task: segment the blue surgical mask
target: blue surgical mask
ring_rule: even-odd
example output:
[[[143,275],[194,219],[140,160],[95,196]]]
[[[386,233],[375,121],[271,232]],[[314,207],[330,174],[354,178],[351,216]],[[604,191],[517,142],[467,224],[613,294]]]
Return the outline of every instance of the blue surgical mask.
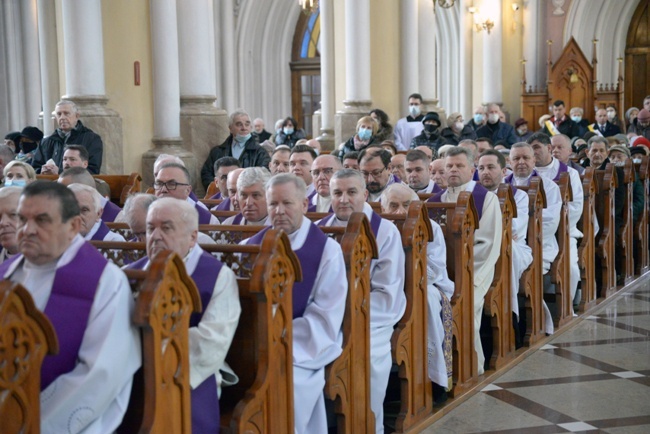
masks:
[[[571,116],[572,121],[577,122],[575,123],[579,123],[582,119],[581,116]]]
[[[294,129],[293,128],[285,127],[283,129],[284,134],[288,136],[288,135],[292,135],[294,133]]]
[[[409,107],[409,111],[410,115],[414,118],[418,117],[421,113],[421,110],[419,106],[412,105],[410,106]]]
[[[237,142],[240,144],[246,143],[251,137],[252,136],[251,133],[248,134],[244,136],[240,135],[236,135],[234,139]]]
[[[358,132],[358,136],[360,140],[365,141],[369,140],[371,138],[372,134],[372,130],[365,128],[360,128]]]
[[[483,122],[484,118],[483,114],[474,114],[473,119],[475,124],[479,124]]]
[[[24,179],[16,179],[12,180],[6,180],[4,184],[5,187],[13,186],[18,187],[25,187],[26,185],[26,180]]]

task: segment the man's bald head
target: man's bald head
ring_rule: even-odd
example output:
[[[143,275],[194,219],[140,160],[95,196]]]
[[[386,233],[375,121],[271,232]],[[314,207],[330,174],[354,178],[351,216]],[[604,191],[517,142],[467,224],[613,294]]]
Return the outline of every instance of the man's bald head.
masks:
[[[401,184],[394,183],[389,186],[382,193],[381,200],[382,212],[390,214],[406,214],[412,201],[418,201],[419,199],[418,195],[411,189]]]
[[[93,176],[89,173],[87,169],[83,167],[70,167],[66,169],[59,175],[58,182],[68,187],[71,184],[81,184],[96,189],[96,184]]]

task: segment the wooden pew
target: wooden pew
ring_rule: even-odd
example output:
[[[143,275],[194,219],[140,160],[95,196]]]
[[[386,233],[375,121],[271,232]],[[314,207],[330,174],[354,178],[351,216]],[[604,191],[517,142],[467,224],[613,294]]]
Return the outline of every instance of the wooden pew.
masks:
[[[40,391],[41,365],[46,355],[57,355],[59,350],[57,337],[54,329],[47,317],[35,307],[32,297],[25,288],[8,280],[2,280],[0,284],[0,432],[4,434],[36,434],[40,432]]]
[[[543,298],[543,280],[542,276],[543,264],[542,254],[543,250],[543,223],[542,212],[546,206],[546,197],[542,182],[539,177],[532,177],[528,187],[516,187],[527,192],[529,199],[529,219],[527,235],[527,243],[532,251],[533,260],[531,264],[523,273],[519,284],[519,293],[525,297],[526,331],[524,338],[524,345],[531,346],[544,337],[544,323],[542,302]]]
[[[205,194],[204,199],[209,199],[214,195],[218,193],[219,189],[215,181],[212,181],[209,185],[207,189]]]
[[[617,270],[617,274],[622,276],[624,285],[628,284],[632,281],[634,274],[634,266],[633,243],[634,236],[633,213],[633,190],[635,178],[635,174],[634,163],[628,158],[623,169],[624,173],[623,180],[625,188],[624,219],[623,227],[618,235],[620,237],[619,242],[622,248],[621,266],[622,270]]]
[[[382,217],[393,221],[400,231],[405,255],[405,272],[404,289],[407,303],[405,313],[395,328],[391,340],[393,363],[398,364],[401,389],[401,407],[395,423],[396,433],[405,432],[432,414],[433,408],[433,399],[432,386],[428,374],[428,363],[427,317],[428,313],[427,294],[427,251],[428,243],[433,240],[433,232],[426,208],[422,202],[412,202],[405,216],[391,215],[382,215]]]
[[[650,157],[643,155],[641,163],[635,163],[635,167],[639,180],[643,183],[644,191],[644,205],[641,217],[634,225],[634,232],[635,250],[634,254],[635,264],[635,275],[641,275],[650,270],[650,264],[648,240],[649,233],[648,228],[650,216],[649,211],[650,203]]]
[[[131,270],[125,271],[131,282],[133,292],[137,294],[135,310],[132,317],[133,323],[141,329],[143,368],[135,374],[128,410],[118,432],[134,433],[164,432],[174,434],[191,434],[191,391],[189,381],[189,323],[192,312],[201,312],[201,300],[197,289],[192,279],[187,275],[183,261],[178,255],[169,251],[163,251],[154,257],[147,271]]]
[[[560,213],[560,222],[556,234],[559,250],[557,255],[551,266],[550,273],[551,281],[555,286],[555,297],[550,298],[556,303],[557,311],[554,321],[556,328],[560,328],[572,320],[572,300],[570,292],[570,254],[569,211],[568,204],[573,200],[569,174],[566,172],[560,174],[560,178],[557,182],[561,193],[562,205]]]
[[[473,255],[474,233],[478,225],[477,212],[470,192],[461,192],[456,203],[426,203],[430,218],[437,222],[441,227],[445,236],[447,252],[447,266],[449,277],[454,283],[455,290],[451,300],[453,320],[453,358],[454,388],[450,393],[452,397],[457,397],[466,392],[476,383],[478,374],[478,363],[474,343],[473,275]]]
[[[375,433],[375,418],[370,406],[370,283],[370,267],[372,258],[377,258],[378,252],[376,242],[368,221],[363,213],[352,213],[346,228],[336,227],[320,227],[326,234],[335,236],[340,243],[344,256],[348,281],[348,292],[342,329],[343,333],[342,354],[326,368],[326,384],[324,389],[326,397],[335,403],[334,410],[337,416],[337,430],[338,434]]]
[[[597,192],[595,204],[596,213],[600,228],[596,240],[596,266],[601,269],[601,284],[597,295],[606,298],[614,294],[616,290],[615,251],[615,202],[615,189],[618,185],[618,181],[612,164],[608,164],[604,170],[596,170]]]
[[[491,322],[493,334],[493,349],[492,356],[489,362],[490,369],[498,370],[514,357],[515,347],[515,338],[512,323],[511,273],[512,263],[512,251],[510,247],[512,243],[512,219],[517,217],[517,209],[512,190],[509,184],[500,184],[497,191],[502,217],[502,233],[501,252],[495,267],[495,274],[491,285],[485,297],[484,313],[491,317]]]
[[[579,307],[579,312],[584,312],[595,305],[596,299],[595,274],[595,237],[594,228],[596,185],[594,178],[595,170],[589,166],[581,176],[582,182],[584,199],[582,216],[578,224],[578,229],[583,233],[583,237],[578,248],[579,265],[581,272],[581,283],[582,295]]]

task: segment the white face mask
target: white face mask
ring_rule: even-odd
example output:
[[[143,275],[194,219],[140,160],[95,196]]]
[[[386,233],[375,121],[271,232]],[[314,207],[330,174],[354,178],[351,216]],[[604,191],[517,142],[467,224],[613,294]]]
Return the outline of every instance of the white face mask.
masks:
[[[495,113],[491,113],[493,114],[489,114],[488,119],[489,123],[493,124],[498,122],[499,120],[499,114]]]
[[[464,127],[464,124],[461,122],[459,121],[454,123],[454,128],[458,131],[462,131]]]
[[[409,112],[411,116],[411,117],[415,118],[419,116],[421,114],[421,110],[419,106],[414,105],[410,105],[409,108]]]
[[[634,158],[633,161],[635,164],[639,163],[639,165],[642,161],[642,159],[638,158]]]
[[[609,120],[613,120],[616,116],[616,112],[612,110],[608,111],[607,112],[607,116]]]

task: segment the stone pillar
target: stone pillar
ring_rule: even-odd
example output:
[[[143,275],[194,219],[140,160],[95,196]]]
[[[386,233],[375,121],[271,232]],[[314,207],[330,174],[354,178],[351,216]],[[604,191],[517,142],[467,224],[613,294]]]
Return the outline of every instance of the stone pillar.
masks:
[[[408,95],[416,92],[421,93],[419,86],[419,46],[420,38],[418,18],[418,0],[400,0],[400,59],[401,93],[400,103],[407,101]]]
[[[7,98],[8,102],[7,106],[8,112],[6,116],[8,125],[10,130],[21,130],[25,122],[24,115],[24,103],[22,89],[24,89],[23,70],[20,49],[20,6],[18,2],[9,1],[0,3],[0,20],[2,20],[2,29],[0,29],[4,34],[5,47],[1,47],[5,51],[3,54],[7,72],[6,81]]]
[[[370,79],[371,75],[370,66],[370,13],[369,0],[345,0],[345,24],[346,98],[343,102],[344,108],[336,114],[335,127],[335,139],[337,146],[352,136],[355,132],[358,119],[368,113],[371,108],[370,91]]]
[[[418,11],[418,32],[417,36],[418,42],[418,77],[419,83],[418,88],[423,98],[423,112],[433,111],[438,112],[443,123],[446,118],[445,110],[438,106],[438,102],[436,90],[437,83],[436,66],[436,16],[429,2],[420,1]]]
[[[162,153],[176,155],[183,159],[193,179],[197,179],[196,159],[191,152],[186,151],[183,147],[180,132],[180,94],[179,71],[178,38],[176,0],[150,0],[150,14],[151,24],[154,118],[154,136],[152,140],[155,148],[146,152],[142,157],[143,171],[142,175],[145,188],[153,184],[153,165],[157,157]]]
[[[538,24],[539,16],[539,0],[525,0],[522,13],[523,26],[523,58],[527,60],[525,65],[527,85],[532,87],[541,86],[543,87],[538,74],[540,62],[539,61],[540,57],[539,53],[546,54],[545,45],[540,43],[540,39],[544,41],[543,35],[539,35],[539,28]],[[545,66],[544,62],[541,62],[543,68]]]
[[[489,34],[484,30],[482,31],[483,43],[483,103],[495,103],[502,104],[503,99],[502,90],[502,24],[502,4],[500,0],[484,0],[481,8],[482,20],[489,19],[493,21],[494,25]]]
[[[216,84],[214,64],[214,38],[213,5],[212,0],[177,1],[178,25],[178,44],[184,49],[180,50],[180,133],[183,140],[183,147],[195,156],[197,165],[197,173],[193,180],[193,186],[200,198],[205,193],[199,176],[199,168],[207,158],[212,147],[219,145],[229,136],[227,112],[215,106],[216,96]]]
[[[60,95],[59,82],[58,54],[57,45],[56,22],[50,18],[55,16],[55,0],[38,0],[38,35],[39,43],[41,91],[42,105],[42,126],[44,134],[48,136],[54,131],[55,127],[52,113]]]
[[[237,62],[234,45],[235,38],[234,25],[235,18],[233,0],[220,0],[219,3],[221,7],[221,22],[220,26],[221,36],[221,59],[226,59],[221,70],[221,76],[223,80],[222,91],[223,89],[223,100],[222,104],[228,111],[232,111],[236,109],[236,76]]]
[[[22,37],[23,59],[25,94],[25,123],[32,126],[37,125],[41,109],[41,87],[38,32],[37,5],[36,0],[28,0],[21,3]]]
[[[104,59],[103,50],[101,0],[62,0],[63,33],[65,52],[65,72],[66,94],[62,98],[72,100],[77,104],[80,116],[85,126],[91,129],[102,137],[104,148],[101,173],[118,174],[123,173],[122,145],[123,147],[122,120],[117,112],[107,107],[108,99],[105,94]],[[53,17],[43,17],[48,20]]]
[[[473,5],[472,0],[460,0],[459,5],[460,14],[459,23],[460,31],[459,42],[460,60],[459,64],[460,84],[460,111],[468,121],[473,114],[474,107],[472,107],[473,100],[472,83],[473,59],[473,31],[474,33],[473,15],[465,12],[469,6]]]
[[[320,50],[321,72],[321,108],[318,112],[314,114],[314,118],[320,117],[320,135],[316,138],[321,144],[322,150],[332,150],[341,142],[335,142],[334,127],[335,95],[334,46],[334,19],[333,0],[320,0]]]

